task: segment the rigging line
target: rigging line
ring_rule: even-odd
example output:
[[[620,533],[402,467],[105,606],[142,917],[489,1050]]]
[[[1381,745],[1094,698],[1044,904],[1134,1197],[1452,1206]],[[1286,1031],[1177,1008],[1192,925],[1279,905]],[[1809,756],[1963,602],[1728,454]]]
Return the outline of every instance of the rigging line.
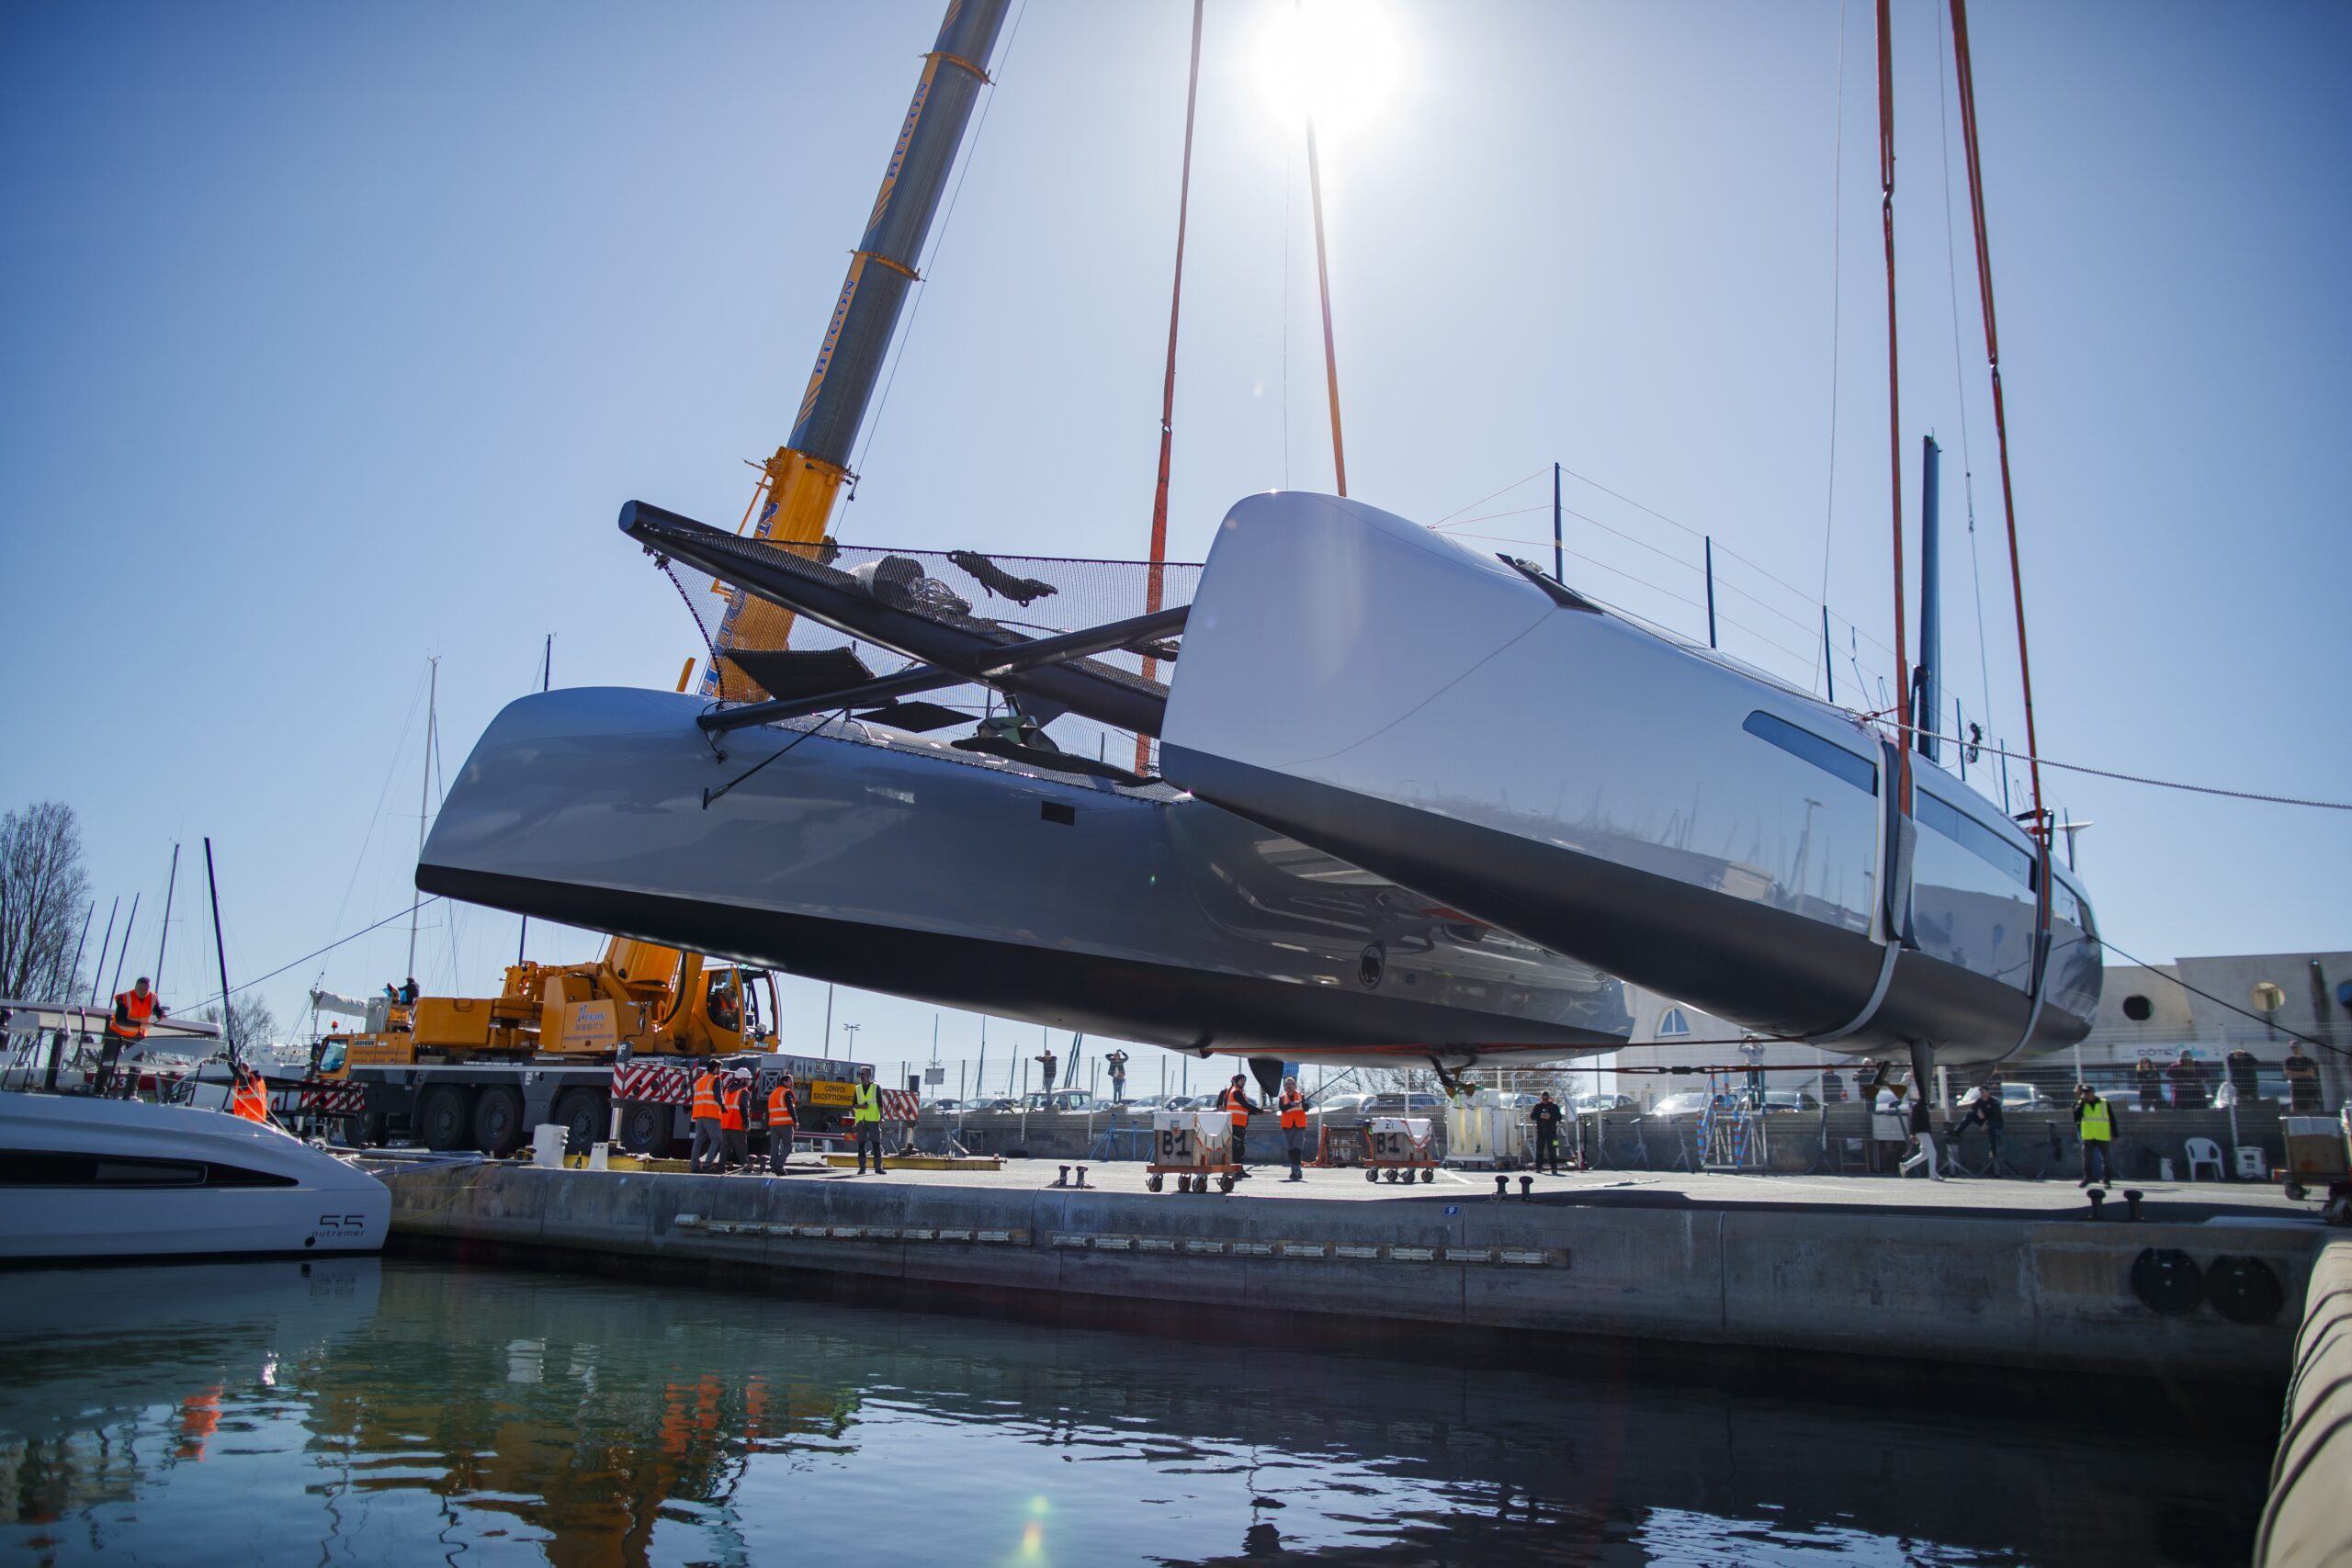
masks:
[[[856,494],[855,474],[861,471],[881,423],[897,376],[927,293],[927,280],[935,267],[972,164],[976,162],[989,113],[1012,54],[1026,7],[1026,0],[1015,14],[979,113],[955,186],[932,242],[930,254],[918,268],[918,280],[904,328],[899,333],[879,398],[850,469],[853,476],[847,500],[854,502]]]
[[[2352,812],[2352,803],[2290,796],[2204,785],[2130,773],[2089,765],[2059,761],[2042,758],[2042,766],[2152,786],[2267,804]],[[2028,760],[2029,753],[2010,750],[1990,743],[1967,741],[1958,737],[1937,735],[1929,737],[2007,759]]]
[[[1937,30],[1939,133],[1941,137],[1940,170],[1944,186],[1943,212],[1947,240],[1948,295],[1953,340],[1956,401],[1962,435],[1964,504],[1971,557],[1980,671],[1982,709],[1986,726],[1994,724],[1989,691],[1989,648],[1985,637],[1981,571],[1973,495],[1973,465],[1965,385],[1962,371],[1963,355],[1957,304],[1956,243],[1951,215],[1951,152],[1949,129],[1949,97],[1940,87],[1945,61],[1943,33]]]
[[[421,670],[413,687],[411,706],[405,716],[395,750],[388,764],[382,786],[344,894],[334,916],[328,923],[331,929],[345,917],[359,874],[364,867],[374,829],[381,821],[384,804],[402,755],[408,728],[414,719],[417,706],[423,698],[426,677]]]
[[[1876,0],[1876,34],[1878,73],[1878,133],[1886,283],[1889,383],[1890,481],[1895,690],[1907,694],[1911,681],[1906,639],[1902,482],[1903,438],[1901,425],[1894,210],[1895,170],[1890,0]],[[1897,716],[1899,738],[1895,811],[1906,817],[1912,809],[1911,715],[1907,711]]]
[[[1172,415],[1176,384],[1180,311],[1204,0],[1194,0],[1170,310],[1156,485],[1149,533],[1149,562],[1147,583],[1146,614],[1156,614],[1163,607],[1168,509],[1172,450]],[[1146,773],[1149,758],[1149,741],[1139,736],[1136,742],[1136,773]],[[1156,660],[1148,653],[1141,661],[1141,677],[1148,682],[1156,677]]]
[[[1473,508],[1483,505],[1540,477],[1551,466],[1547,465],[1492,492],[1461,507],[1441,518],[1430,525],[1432,530],[1441,529]]]
[[[2303,1043],[2317,1046],[2342,1055],[2352,1056],[2352,1050],[2308,1035],[2240,1007],[2178,977],[2165,967],[2148,963],[2131,954],[2102,934],[2094,939],[2101,945],[2140,966],[2205,999]]]
[[[217,994],[193,1005],[200,1007],[222,1001],[225,998],[249,989],[400,919],[407,918],[423,908],[439,900],[442,896],[431,895],[371,924],[260,976],[231,987],[228,992]]]
[[[2014,492],[2006,429],[2005,400],[1999,363],[1994,288],[1991,271],[1964,0],[1951,0],[1955,69],[1969,180],[1972,213],[2012,582],[2035,833],[2048,843],[2049,825],[2041,790],[2037,721],[2033,706],[2020,561],[2018,558]]]
[[[1291,447],[1288,386],[1292,218],[1293,189],[1295,179],[1295,161],[1286,153],[1283,234],[1283,263],[1281,279],[1281,378],[1283,490],[1290,489],[1290,455]]]
[[[1619,491],[1578,471],[1562,465],[1562,472],[1695,537],[1708,537],[1703,532]],[[1718,540],[1716,547],[1719,552],[1738,558],[1764,577],[1794,594],[1801,603],[1817,606],[1821,602],[1750,558],[1738,554]]]
[[[710,805],[823,728],[824,723],[820,722],[803,730],[791,741],[747,771],[723,784],[717,791],[704,790],[702,796],[702,809],[707,810]],[[849,709],[839,709],[838,718],[843,722],[847,720]]]
[[[1471,524],[1525,514],[1552,510],[1547,502],[1537,505],[1494,513],[1483,513],[1444,525],[1456,527],[1466,526]],[[1438,529],[1433,526],[1430,531],[1434,532]]]
[[[1834,530],[1834,507],[1839,378],[1839,353],[1841,315],[1843,87],[1848,11],[1844,0],[1839,6],[1832,193],[1833,224],[1832,331],[1827,470],[1826,489],[1822,581],[1818,604],[1826,605]],[[1826,649],[1815,661],[1815,671],[1826,674],[1828,653]]]

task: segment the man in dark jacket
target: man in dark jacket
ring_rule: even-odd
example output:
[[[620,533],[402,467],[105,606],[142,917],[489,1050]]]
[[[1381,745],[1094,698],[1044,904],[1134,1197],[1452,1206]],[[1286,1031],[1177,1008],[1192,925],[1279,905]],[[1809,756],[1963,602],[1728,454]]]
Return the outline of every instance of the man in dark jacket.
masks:
[[[2005,1111],[2000,1084],[1996,1079],[1982,1085],[1963,1119],[1946,1130],[1955,1141],[1971,1127],[1979,1124],[1984,1125],[1990,1152],[1990,1160],[1987,1174],[1998,1178],[2004,1171],[2003,1144]]]
[[[1530,1112],[1530,1122],[1533,1132],[1533,1165],[1539,1172],[1548,1168],[1552,1174],[1561,1175],[1559,1130],[1562,1119],[1561,1107],[1556,1103],[1551,1091],[1544,1090]]]
[[[2163,1075],[2151,1057],[2142,1056],[2134,1066],[2134,1083],[2141,1111],[2150,1111],[2163,1106]]]

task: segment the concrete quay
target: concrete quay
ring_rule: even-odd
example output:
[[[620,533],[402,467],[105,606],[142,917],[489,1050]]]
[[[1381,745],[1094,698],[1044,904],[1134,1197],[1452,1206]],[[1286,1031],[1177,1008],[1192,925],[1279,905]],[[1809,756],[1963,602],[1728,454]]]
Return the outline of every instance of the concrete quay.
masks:
[[[2094,1221],[2072,1185],[1598,1173],[1540,1179],[1534,1200],[1495,1201],[1492,1179],[1445,1173],[1434,1186],[1375,1186],[1351,1170],[1315,1171],[1296,1186],[1262,1175],[1232,1196],[1145,1192],[1137,1166],[1093,1167],[1089,1189],[1055,1189],[1053,1166],[1021,1161],[998,1173],[895,1171],[881,1179],[808,1168],[775,1177],[549,1170],[517,1165],[387,1163],[396,1235],[713,1270],[732,1279],[823,1274],[926,1303],[955,1298],[1218,1316],[1249,1314],[1488,1333],[1603,1337],[1664,1348],[1816,1352],[1838,1358],[2093,1373],[2277,1390],[2286,1383],[2324,1225],[2263,1188],[2152,1189],[2142,1222]]]

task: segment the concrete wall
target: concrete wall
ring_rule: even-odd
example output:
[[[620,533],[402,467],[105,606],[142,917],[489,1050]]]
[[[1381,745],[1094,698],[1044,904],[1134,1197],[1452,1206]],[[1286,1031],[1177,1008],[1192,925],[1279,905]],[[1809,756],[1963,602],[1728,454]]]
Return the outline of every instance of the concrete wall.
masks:
[[[2340,1568],[2352,1563],[2352,1237],[2333,1240],[2322,1251],[2312,1271],[2304,1319],[2297,1342],[2281,1438],[2273,1471],[2271,1493],[2257,1541],[2256,1560],[2260,1568]]]
[[[1522,1330],[2276,1385],[2285,1378],[2318,1228],[2310,1224],[2132,1224],[1840,1212],[1605,1208],[1442,1199],[1353,1202],[1253,1194],[1246,1198],[565,1171],[481,1165],[392,1171],[395,1231],[626,1256],[697,1259],[758,1269],[817,1270],[897,1282],[920,1300],[944,1285],[1277,1314],[1306,1312],[1479,1329]],[[2134,1259],[2149,1248],[2180,1248],[2202,1267],[2222,1254],[2260,1258],[2283,1287],[2285,1309],[2267,1325],[2232,1323],[2209,1305],[2167,1317],[2141,1303],[2128,1282]]]

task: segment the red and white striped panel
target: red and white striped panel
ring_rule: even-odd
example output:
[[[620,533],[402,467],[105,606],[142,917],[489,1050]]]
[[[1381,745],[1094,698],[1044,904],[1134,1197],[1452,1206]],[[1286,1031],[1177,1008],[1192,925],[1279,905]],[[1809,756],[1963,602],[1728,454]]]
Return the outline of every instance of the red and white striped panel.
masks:
[[[884,1089],[880,1092],[880,1115],[885,1122],[911,1122],[919,1118],[919,1099],[917,1094],[907,1090]]]
[[[687,1104],[692,1100],[692,1075],[684,1067],[650,1063],[633,1063],[615,1068],[613,1091],[616,1100],[668,1104]]]
[[[363,1114],[367,1108],[366,1085],[341,1081],[307,1081],[291,1087],[291,1104],[288,1103],[288,1090],[272,1090],[273,1109],[283,1114],[298,1110],[322,1116],[354,1116]]]

